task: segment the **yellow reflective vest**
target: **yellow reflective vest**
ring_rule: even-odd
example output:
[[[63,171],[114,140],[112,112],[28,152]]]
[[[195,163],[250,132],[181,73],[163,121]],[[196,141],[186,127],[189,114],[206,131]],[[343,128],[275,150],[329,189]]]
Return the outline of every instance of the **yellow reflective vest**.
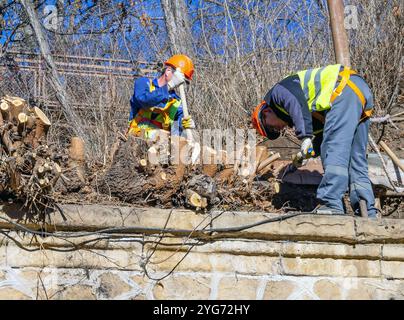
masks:
[[[335,88],[341,68],[341,64],[337,64],[335,65],[330,65],[325,67],[306,70],[297,72],[305,96],[308,103],[309,110],[312,112],[330,109],[331,105],[331,98]]]
[[[165,104],[164,108],[154,107],[139,110],[135,117],[130,122],[129,127],[128,134],[133,134],[140,137],[141,132],[144,131],[145,138],[150,138],[154,130],[161,129],[169,131],[175,119],[178,110],[181,104],[181,101],[174,98],[172,98]],[[154,92],[155,87],[152,81],[150,81],[150,92]]]

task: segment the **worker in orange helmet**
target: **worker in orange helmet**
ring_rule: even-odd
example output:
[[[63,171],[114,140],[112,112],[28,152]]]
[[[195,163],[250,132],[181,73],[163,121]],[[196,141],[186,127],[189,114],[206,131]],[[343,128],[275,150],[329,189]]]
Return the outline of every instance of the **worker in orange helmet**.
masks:
[[[194,71],[194,65],[191,59],[185,55],[179,54],[171,57],[164,64],[164,68],[159,77],[152,79],[142,77],[135,80],[134,89],[134,93],[130,101],[131,107],[130,113],[128,134],[133,134],[140,137],[142,130],[146,139],[152,138],[157,129],[171,131],[171,134],[180,135],[184,129],[195,129],[195,123],[191,117],[184,118],[180,97],[176,94],[175,89],[186,82],[188,83],[192,80]]]

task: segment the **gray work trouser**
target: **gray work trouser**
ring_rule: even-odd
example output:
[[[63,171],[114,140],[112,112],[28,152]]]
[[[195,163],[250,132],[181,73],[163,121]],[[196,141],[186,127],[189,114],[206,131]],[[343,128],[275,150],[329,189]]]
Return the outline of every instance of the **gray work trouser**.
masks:
[[[327,112],[321,148],[321,157],[325,173],[317,192],[317,198],[325,205],[339,211],[343,211],[343,197],[349,186],[351,204],[356,214],[359,214],[359,201],[362,199],[366,200],[369,217],[376,217],[375,201],[371,183],[368,176],[368,164],[366,154],[367,150],[369,123],[369,118],[365,121],[360,122],[362,111],[362,106],[358,97],[350,87],[346,86],[341,94],[334,102],[330,110]],[[361,77],[355,75],[350,78],[363,93],[366,99],[366,109],[373,109],[373,97],[371,91],[366,83]]]

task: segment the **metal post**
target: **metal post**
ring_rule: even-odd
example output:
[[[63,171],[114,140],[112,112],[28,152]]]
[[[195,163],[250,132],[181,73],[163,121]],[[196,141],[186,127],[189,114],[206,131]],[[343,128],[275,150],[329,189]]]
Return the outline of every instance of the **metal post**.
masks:
[[[362,217],[364,218],[368,218],[367,204],[366,200],[360,199],[360,212]]]
[[[351,67],[348,36],[344,24],[344,5],[343,0],[327,0],[330,17],[331,28],[333,39],[335,54],[336,62],[345,66]]]

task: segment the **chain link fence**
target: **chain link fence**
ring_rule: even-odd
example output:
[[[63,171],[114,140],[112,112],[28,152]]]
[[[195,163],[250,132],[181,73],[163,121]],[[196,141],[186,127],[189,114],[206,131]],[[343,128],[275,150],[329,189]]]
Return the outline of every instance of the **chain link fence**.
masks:
[[[126,127],[129,114],[129,101],[133,92],[133,82],[136,77],[156,72],[157,64],[150,64],[143,62],[132,62],[128,60],[97,58],[82,56],[68,56],[54,55],[55,62],[61,81],[65,88],[69,104],[85,123],[85,129],[92,137],[93,144],[90,151],[102,155],[113,138],[113,133]],[[49,137],[59,143],[67,143],[70,131],[75,124],[69,123],[65,120],[55,93],[48,78],[44,61],[40,55],[29,53],[9,52],[0,59],[0,97],[8,95],[21,97],[29,101],[30,105],[35,105],[41,108],[48,116],[53,124]]]

